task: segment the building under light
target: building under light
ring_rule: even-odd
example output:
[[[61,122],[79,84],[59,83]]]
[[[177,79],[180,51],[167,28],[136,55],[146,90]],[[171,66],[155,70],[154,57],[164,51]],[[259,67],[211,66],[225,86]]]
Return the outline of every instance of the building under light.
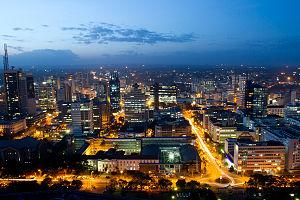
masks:
[[[121,98],[120,93],[120,81],[118,75],[118,74],[116,71],[112,73],[111,76],[109,83],[109,98],[111,107],[113,112],[118,112],[120,109],[120,102]]]
[[[154,106],[156,110],[157,110],[164,107],[168,107],[169,105],[173,105],[177,103],[177,87],[175,86],[171,86],[161,85],[157,83],[151,87],[151,89],[150,93],[154,101]]]
[[[92,101],[85,99],[82,100],[77,102],[73,102],[71,106],[72,126],[72,131],[75,137],[76,136],[87,136],[93,133],[93,127],[94,129],[93,122],[93,105]]]
[[[280,173],[284,170],[285,166],[285,157],[286,151],[285,147],[282,143],[277,141],[273,141],[255,142],[249,140],[247,141],[239,141],[235,143],[234,150],[234,162],[236,169],[240,172],[255,172],[255,171],[271,173]]]
[[[131,124],[134,123],[142,123],[146,122],[146,100],[145,95],[139,87],[138,84],[134,84],[130,92],[126,94],[124,98],[125,102],[125,106],[124,104],[125,110],[125,121]]]
[[[245,97],[245,105],[246,113],[254,117],[266,117],[267,113],[267,90],[266,88],[252,82],[253,81],[248,81],[246,82]]]

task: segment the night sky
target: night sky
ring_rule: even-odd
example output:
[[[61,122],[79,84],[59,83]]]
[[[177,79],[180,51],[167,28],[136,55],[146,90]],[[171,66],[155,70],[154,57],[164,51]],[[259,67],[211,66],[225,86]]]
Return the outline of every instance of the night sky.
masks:
[[[0,44],[8,43],[11,64],[20,65],[97,64],[168,64],[191,65],[213,65],[217,64],[240,65],[262,65],[267,66],[290,65],[300,65],[300,0],[294,0],[156,0],[53,0],[49,1],[27,0],[7,0],[1,1],[0,20]]]

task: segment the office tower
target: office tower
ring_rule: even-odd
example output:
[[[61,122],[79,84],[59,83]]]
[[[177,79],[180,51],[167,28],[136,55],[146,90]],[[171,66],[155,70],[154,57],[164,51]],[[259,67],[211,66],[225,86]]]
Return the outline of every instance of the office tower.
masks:
[[[17,70],[6,69],[4,72],[4,81],[6,97],[6,110],[9,116],[10,117],[14,119],[20,116],[21,116],[21,100],[20,102],[21,96],[19,90],[19,75],[21,72]]]
[[[57,91],[57,103],[58,101],[71,102],[72,100],[72,94],[73,96],[71,82],[67,81],[64,81],[64,82],[60,84],[60,88]]]
[[[175,86],[171,86],[161,85],[157,83],[153,85],[151,89],[151,95],[153,96],[154,102],[154,106],[156,110],[160,108],[161,107],[168,107],[168,105],[172,105],[177,103],[177,87]]]
[[[110,90],[109,95],[110,99],[110,103],[113,112],[118,112],[120,109],[120,82],[118,77],[118,73],[116,71],[112,73],[111,76],[109,83],[109,88]]]
[[[6,100],[5,90],[4,92],[4,87],[0,87],[0,113],[5,114],[6,108],[6,103],[4,102],[6,102],[5,98]]]
[[[96,82],[92,85],[92,87],[96,92],[96,97],[101,100],[103,101],[107,101],[108,99],[109,93],[108,95],[109,91],[109,86],[107,81],[105,80],[101,80]]]
[[[72,122],[71,110],[72,106],[72,102],[68,102],[60,101],[58,103],[58,109],[59,113],[58,118],[59,122],[62,123],[71,124]]]
[[[286,151],[285,147],[281,142],[275,141],[258,142],[248,141],[240,141],[235,143],[234,150],[234,163],[236,168],[238,172],[249,172],[258,171],[270,173],[271,172],[276,173],[280,173],[285,167],[285,157]]]
[[[27,73],[26,76],[27,96],[26,99],[27,100],[26,105],[26,112],[31,115],[35,114],[36,112],[36,98],[35,94],[34,79],[32,75],[32,74]]]
[[[251,116],[256,117],[265,117],[267,114],[267,92],[266,88],[252,82],[252,81],[248,81],[246,82],[245,93],[245,105],[246,113]]]
[[[27,74],[20,70],[9,69],[4,71],[4,82],[5,86],[6,96],[7,111],[8,115],[14,118],[21,115],[25,115],[29,114],[32,115],[34,114],[36,109],[34,83],[33,78],[31,74]]]
[[[75,102],[73,102],[71,106],[72,126],[72,131],[75,137],[76,136],[87,136],[93,133],[93,102],[90,100],[86,99],[82,99],[82,100]]]
[[[146,122],[146,109],[145,94],[143,93],[142,92],[138,85],[139,84],[134,84],[132,87],[131,91],[125,95],[124,99],[125,101],[125,121],[129,123],[141,123]]]
[[[243,108],[244,108],[245,102],[245,89],[247,77],[243,75],[240,75],[236,78],[239,79],[234,81],[236,82],[237,80],[236,96],[236,102],[238,106],[238,107]]]
[[[19,117],[19,116],[32,115],[35,113],[35,93],[34,89],[33,78],[31,74],[27,74],[22,71],[21,69],[17,70],[13,69],[8,69],[4,70],[4,84],[6,96],[6,111],[9,117],[13,119],[15,119]]]
[[[285,106],[284,111],[284,116],[287,117],[299,117],[300,115],[300,103],[296,103],[294,104],[289,104]]]
[[[109,126],[110,118],[110,107],[107,101],[101,101],[101,99],[96,98],[94,99],[93,100],[93,121],[94,129],[95,133],[99,133],[101,129],[102,130],[108,127]]]
[[[57,106],[56,101],[56,96],[55,81],[53,76],[49,76],[45,81],[38,83],[37,87],[38,93],[38,97],[39,107],[43,110],[55,110]]]

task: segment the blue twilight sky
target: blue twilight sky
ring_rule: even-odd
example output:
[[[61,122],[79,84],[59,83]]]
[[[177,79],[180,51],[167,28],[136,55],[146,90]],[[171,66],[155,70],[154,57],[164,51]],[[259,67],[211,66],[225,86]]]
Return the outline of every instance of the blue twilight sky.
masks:
[[[300,65],[300,0],[294,0],[156,0],[53,0],[49,1],[33,0],[7,0],[1,2],[0,21],[0,43],[8,43],[11,63],[19,65],[48,64],[110,64],[133,63],[156,64],[194,64],[198,65],[213,64],[238,64],[261,65]]]

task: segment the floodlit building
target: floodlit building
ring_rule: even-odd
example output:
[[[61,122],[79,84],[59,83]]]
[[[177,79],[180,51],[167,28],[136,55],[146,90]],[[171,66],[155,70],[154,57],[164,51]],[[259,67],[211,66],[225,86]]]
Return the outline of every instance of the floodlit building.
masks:
[[[112,73],[111,76],[109,83],[109,95],[110,103],[113,112],[116,112],[120,110],[120,102],[121,98],[120,93],[120,81],[118,75],[118,74],[116,71]]]
[[[107,101],[101,101],[100,99],[96,98],[94,99],[93,100],[93,120],[94,130],[98,133],[102,130],[108,127],[109,126],[110,118],[110,107]]]
[[[266,117],[267,113],[267,90],[266,88],[252,82],[252,81],[248,81],[246,82],[245,97],[245,105],[246,113],[251,116],[256,117]]]
[[[269,105],[271,106],[267,106],[267,114],[270,115],[276,115],[282,117],[284,116],[284,106],[278,105]]]
[[[51,75],[49,78],[44,81],[39,83],[36,85],[37,91],[38,104],[40,109],[45,110],[54,110],[57,108],[56,95],[56,91],[55,87],[56,83],[53,77]]]
[[[150,93],[154,101],[154,106],[156,110],[157,110],[164,107],[168,107],[169,105],[173,105],[177,103],[177,87],[173,85],[174,86],[161,85],[157,83],[152,86],[151,89]]]
[[[125,121],[132,124],[133,123],[142,123],[146,122],[146,100],[145,95],[141,90],[138,85],[139,84],[134,84],[130,92],[126,94],[124,98],[125,102],[125,106],[124,104],[125,110]]]
[[[286,155],[285,146],[280,142],[276,141],[254,142],[249,140],[247,141],[239,141],[235,143],[234,150],[234,164],[238,172],[253,172],[257,171],[271,173],[280,173],[284,170],[285,166],[285,153]]]
[[[93,133],[93,127],[94,129],[93,122],[93,105],[92,101],[85,99],[82,100],[77,102],[73,102],[71,106],[72,126],[72,131],[75,136],[87,136]]]
[[[31,74],[27,74],[22,71],[20,68],[20,70],[10,69],[6,69],[8,70],[4,70],[4,80],[6,103],[6,111],[11,118],[15,119],[22,115],[29,115],[27,114],[33,115],[35,112],[36,107],[35,100],[35,94],[33,78]]]
[[[27,128],[26,126],[26,122],[25,118],[18,118],[20,119],[8,120],[0,120],[0,136],[7,135],[12,135],[25,130]]]
[[[175,137],[186,136],[190,136],[191,134],[191,127],[188,121],[182,120],[176,120],[178,121],[173,121],[169,122],[167,121],[160,123],[158,123],[155,127],[155,137]]]
[[[94,170],[96,170],[100,172],[107,172],[105,173],[115,172],[122,173],[126,171],[140,171],[141,165],[145,165],[149,164],[152,165],[156,165],[160,164],[158,159],[154,157],[135,155],[124,155],[124,152],[115,152],[111,153],[110,150],[106,152],[103,152],[96,154],[98,155],[88,157],[88,165]]]

